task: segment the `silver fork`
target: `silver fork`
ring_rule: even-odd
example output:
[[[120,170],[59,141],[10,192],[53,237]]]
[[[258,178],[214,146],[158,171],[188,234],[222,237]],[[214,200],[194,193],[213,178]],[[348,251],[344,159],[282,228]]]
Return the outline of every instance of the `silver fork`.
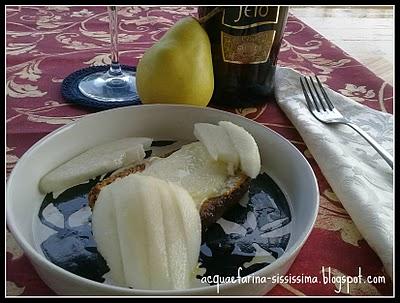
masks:
[[[301,77],[300,81],[307,104],[310,111],[314,116],[317,119],[321,122],[326,123],[345,124],[349,126],[359,133],[364,139],[368,141],[371,145],[383,158],[390,166],[393,170],[393,157],[368,134],[358,126],[352,123],[346,118],[336,109],[331,101],[317,76],[315,76],[317,84],[313,80],[311,75],[308,80],[306,77]]]

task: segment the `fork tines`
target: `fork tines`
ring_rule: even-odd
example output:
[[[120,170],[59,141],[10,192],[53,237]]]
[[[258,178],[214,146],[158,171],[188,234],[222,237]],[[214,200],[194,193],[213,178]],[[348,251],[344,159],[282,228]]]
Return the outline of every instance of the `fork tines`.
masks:
[[[306,76],[300,77],[300,81],[308,106],[310,110],[317,110],[318,112],[322,111],[333,110],[334,107],[327,94],[320,81],[316,75],[315,77],[317,85],[316,86],[315,82],[310,75],[308,80]]]

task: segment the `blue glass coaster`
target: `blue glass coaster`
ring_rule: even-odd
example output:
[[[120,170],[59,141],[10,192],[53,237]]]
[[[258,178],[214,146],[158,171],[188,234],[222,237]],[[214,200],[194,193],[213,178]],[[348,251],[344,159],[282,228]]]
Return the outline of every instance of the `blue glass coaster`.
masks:
[[[104,109],[133,105],[142,104],[137,94],[132,100],[126,101],[120,101],[116,102],[108,101],[99,101],[86,96],[81,93],[78,86],[81,80],[88,75],[97,72],[104,72],[108,71],[109,67],[108,65],[103,65],[101,66],[94,66],[81,69],[74,72],[65,78],[62,83],[61,90],[62,95],[65,100],[69,102],[89,107]],[[133,66],[121,65],[122,68],[128,70],[136,72],[136,67]]]

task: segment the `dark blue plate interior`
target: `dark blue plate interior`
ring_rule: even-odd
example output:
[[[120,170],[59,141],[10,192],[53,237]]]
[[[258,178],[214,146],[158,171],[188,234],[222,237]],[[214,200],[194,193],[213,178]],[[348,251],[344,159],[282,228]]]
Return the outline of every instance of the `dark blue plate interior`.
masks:
[[[210,226],[202,236],[202,242],[199,260],[199,271],[197,278],[217,275],[225,277],[237,276],[239,267],[241,276],[249,275],[273,262],[282,255],[287,248],[291,233],[290,225],[292,218],[288,202],[284,194],[272,178],[265,173],[261,173],[258,177],[252,180],[247,194],[243,197],[241,202],[233,207],[216,223]],[[52,262],[70,272],[89,279],[100,282],[105,282],[104,276],[109,270],[107,264],[97,249],[91,230],[91,214],[88,206],[87,195],[90,190],[102,177],[98,177],[86,183],[78,185],[66,190],[55,198],[51,192],[43,200],[38,216],[41,225],[51,230],[38,244],[46,257]],[[151,147],[172,145],[175,141],[154,141]],[[59,223],[55,224],[52,218],[55,210],[62,218]],[[148,157],[153,153],[151,149],[145,153]]]

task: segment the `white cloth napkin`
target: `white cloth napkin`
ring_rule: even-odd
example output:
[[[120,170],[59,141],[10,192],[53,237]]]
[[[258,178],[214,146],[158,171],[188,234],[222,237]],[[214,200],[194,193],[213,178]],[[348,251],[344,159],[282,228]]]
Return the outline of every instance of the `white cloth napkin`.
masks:
[[[388,275],[392,278],[393,262],[393,234],[394,230],[393,219],[393,171],[375,150],[356,132],[351,128],[345,125],[324,124],[315,119],[308,109],[299,80],[300,74],[289,68],[277,68],[276,75],[275,93],[278,104],[291,121],[302,137],[309,150],[318,164],[323,174],[364,238],[381,259]],[[328,96],[341,113],[368,133],[390,153],[393,154],[393,115],[371,109],[333,91],[327,88]]]

